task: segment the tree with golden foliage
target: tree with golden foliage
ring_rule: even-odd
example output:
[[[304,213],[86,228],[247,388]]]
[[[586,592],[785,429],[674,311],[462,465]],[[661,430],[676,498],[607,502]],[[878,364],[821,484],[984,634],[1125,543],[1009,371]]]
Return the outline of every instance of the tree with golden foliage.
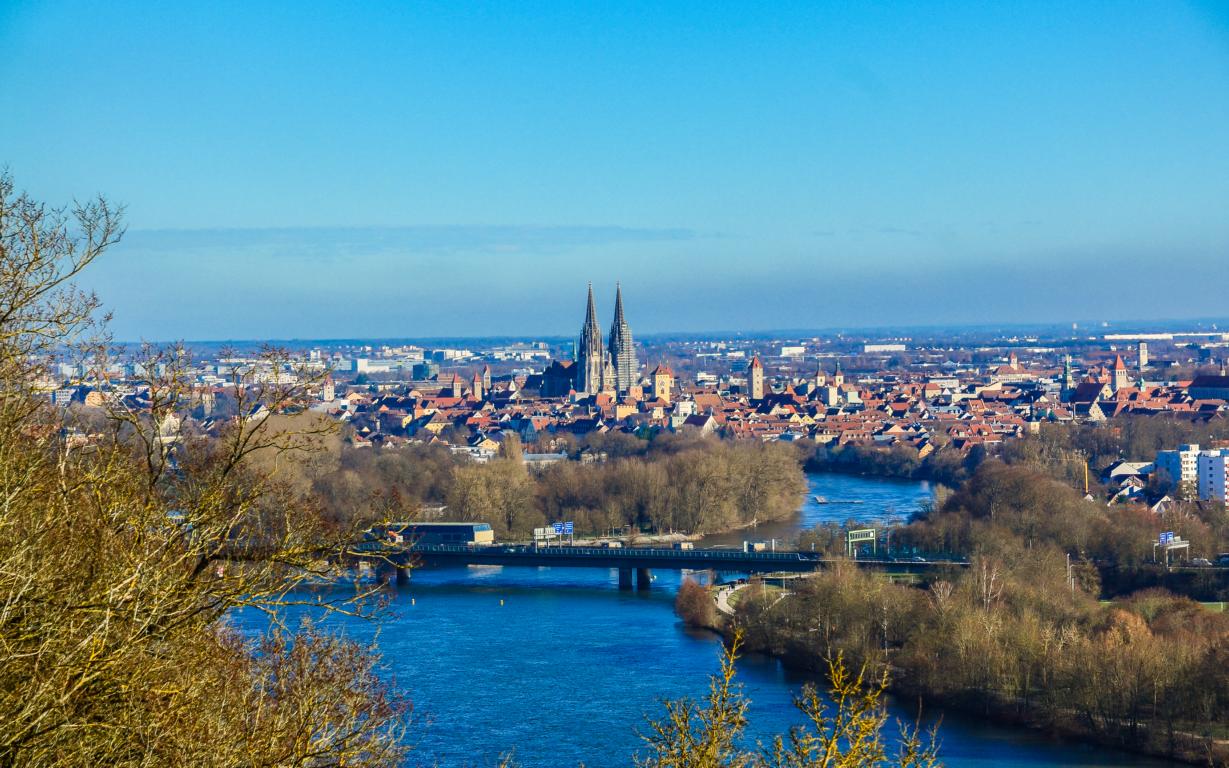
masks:
[[[648,721],[649,733],[641,735],[650,750],[650,756],[644,759],[637,758],[636,764],[642,768],[740,768],[753,765],[753,756],[741,748],[738,742],[746,723],[747,701],[733,681],[736,671],[735,664],[741,644],[741,635],[736,634],[730,646],[722,654],[720,671],[711,677],[709,693],[704,703],[685,698],[664,701],[666,712],[663,719]]]
[[[876,679],[868,679],[865,666],[857,673],[850,672],[841,655],[828,659],[829,703],[812,685],[807,685],[794,704],[805,717],[805,723],[755,750],[745,748],[739,743],[747,722],[748,701],[734,682],[736,663],[742,642],[741,631],[736,631],[729,647],[723,650],[720,671],[711,678],[709,696],[702,702],[684,699],[665,702],[666,714],[661,720],[649,720],[649,731],[642,736],[649,748],[649,756],[636,759],[641,768],[916,768],[938,768],[935,732],[924,740],[918,726],[902,726],[898,746],[891,752],[882,733],[889,719],[884,698],[888,683],[886,674]]]
[[[102,199],[62,212],[15,193],[11,178],[0,174],[0,765],[396,766],[403,760],[407,705],[382,682],[375,652],[312,627],[282,627],[279,608],[306,602],[325,610],[367,611],[369,593],[359,589],[342,601],[319,600],[298,589],[311,575],[321,573],[356,540],[357,531],[328,526],[313,501],[278,479],[275,459],[310,450],[314,436],[272,429],[271,416],[301,410],[312,381],[306,372],[289,371],[285,357],[271,351],[249,370],[239,370],[231,390],[240,410],[211,434],[191,434],[180,427],[191,399],[185,356],[180,350],[146,351],[142,408],[113,399],[105,432],[69,441],[74,425],[47,401],[47,362],[90,330],[98,300],[73,286],[81,271],[121,238],[121,213]],[[228,627],[228,614],[242,607],[270,614],[273,628],[261,639],[246,638]]]

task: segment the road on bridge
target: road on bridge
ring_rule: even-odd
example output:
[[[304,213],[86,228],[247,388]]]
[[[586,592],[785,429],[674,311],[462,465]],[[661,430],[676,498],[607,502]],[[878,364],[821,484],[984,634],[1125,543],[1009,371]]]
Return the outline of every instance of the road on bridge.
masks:
[[[684,549],[636,547],[620,548],[570,546],[496,545],[477,546],[436,544],[394,545],[372,542],[371,554],[402,568],[417,564],[474,564],[516,566],[588,567],[614,569],[681,569],[752,573],[789,572],[808,572],[844,561],[808,552],[749,552],[721,549]],[[864,559],[852,561],[861,567],[896,574],[924,574],[968,567],[967,563],[958,561],[926,561],[919,558],[911,560]]]

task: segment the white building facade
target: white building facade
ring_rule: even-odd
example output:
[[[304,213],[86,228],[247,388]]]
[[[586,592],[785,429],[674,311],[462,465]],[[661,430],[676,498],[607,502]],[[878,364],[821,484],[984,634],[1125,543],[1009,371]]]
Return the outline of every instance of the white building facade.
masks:
[[[1224,502],[1229,496],[1229,450],[1210,450],[1200,452],[1197,459],[1198,493],[1200,500],[1218,500]]]
[[[1197,444],[1183,444],[1176,450],[1158,451],[1154,464],[1158,470],[1164,470],[1176,488],[1188,483],[1194,485],[1197,479],[1197,460],[1201,447]]]

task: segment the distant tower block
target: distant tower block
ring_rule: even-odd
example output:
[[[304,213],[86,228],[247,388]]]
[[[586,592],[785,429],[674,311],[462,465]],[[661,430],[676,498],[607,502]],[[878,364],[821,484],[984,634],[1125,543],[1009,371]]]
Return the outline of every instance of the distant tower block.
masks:
[[[1149,363],[1149,353],[1147,343],[1141,341],[1138,345],[1138,361],[1139,369],[1142,371],[1148,367]]]
[[[758,357],[754,356],[751,361],[748,371],[749,392],[751,400],[763,400],[765,395],[764,376],[764,371],[763,366]]]
[[[211,387],[205,386],[195,390],[194,392],[201,408],[204,417],[209,417],[213,413],[215,406],[215,396]],[[327,378],[324,386],[331,389],[332,385],[332,380]]]

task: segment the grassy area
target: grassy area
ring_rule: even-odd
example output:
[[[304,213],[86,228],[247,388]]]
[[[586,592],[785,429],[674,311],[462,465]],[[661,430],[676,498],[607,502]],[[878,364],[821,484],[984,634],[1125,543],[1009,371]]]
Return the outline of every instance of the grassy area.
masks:
[[[739,601],[748,595],[753,593],[762,595],[766,597],[770,596],[774,597],[785,591],[779,586],[771,584],[762,584],[757,586],[749,586],[733,591],[728,598],[728,602],[731,608],[737,608]]]
[[[1215,613],[1221,613],[1226,611],[1227,607],[1229,607],[1229,603],[1212,601],[1213,602],[1198,602],[1203,608]],[[1100,605],[1109,605],[1115,601],[1110,600],[1100,600]]]

